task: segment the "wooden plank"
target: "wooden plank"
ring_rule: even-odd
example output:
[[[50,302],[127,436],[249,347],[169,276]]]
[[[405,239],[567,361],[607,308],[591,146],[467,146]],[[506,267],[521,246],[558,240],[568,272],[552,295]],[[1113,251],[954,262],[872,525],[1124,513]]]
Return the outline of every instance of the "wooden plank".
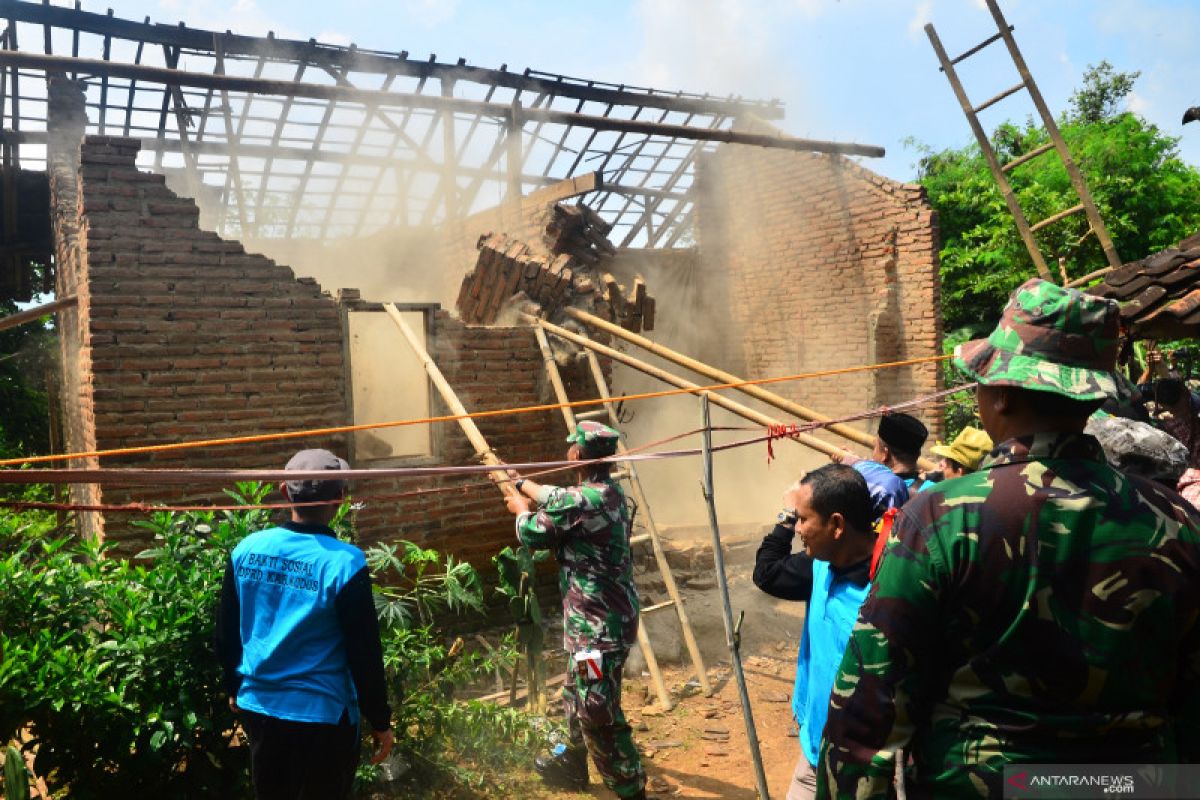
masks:
[[[76,70],[86,74],[136,79],[150,82],[260,94],[366,103],[375,102],[385,106],[418,108],[490,115],[501,119],[515,112],[517,124],[540,121],[620,132],[740,144],[799,151],[833,153],[871,157],[884,157],[884,147],[807,139],[781,134],[757,134],[727,130],[715,130],[632,119],[608,118],[551,109],[514,109],[509,105],[471,100],[328,85],[179,71],[147,66],[10,51],[0,53],[0,65],[14,69],[54,71]]]

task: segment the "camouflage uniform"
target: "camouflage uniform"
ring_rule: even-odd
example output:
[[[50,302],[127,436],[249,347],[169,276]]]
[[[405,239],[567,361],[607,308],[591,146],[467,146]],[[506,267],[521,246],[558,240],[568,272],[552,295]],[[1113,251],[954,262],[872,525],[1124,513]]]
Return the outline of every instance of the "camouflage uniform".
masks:
[[[869,598],[863,605],[834,686],[818,772],[818,797],[885,798],[891,791],[895,751],[907,748],[912,758],[907,777],[909,797],[1001,797],[1006,763],[1136,763],[1196,761],[1200,749],[1200,515],[1171,490],[1111,468],[1094,437],[1072,433],[1043,433],[1001,442],[977,472],[918,494],[899,514]],[[1017,290],[992,338],[962,346],[955,363],[985,385],[1011,385],[1093,400],[1119,389],[1111,373],[1116,341],[1116,305],[1035,280]]]
[[[568,654],[568,672],[562,693],[572,745],[585,743],[604,782],[621,797],[635,796],[644,790],[645,777],[631,730],[620,707],[623,667],[629,649],[637,640],[640,602],[633,583],[629,514],[621,488],[613,481],[603,479],[564,488],[543,485],[539,511],[517,517],[517,534],[522,543],[534,549],[554,549],[560,568],[560,589],[563,599],[564,647]],[[595,422],[583,422],[568,441],[581,445],[585,457],[600,457],[615,452],[617,432]],[[572,654],[590,648],[603,652],[603,679],[589,681],[577,675]]]

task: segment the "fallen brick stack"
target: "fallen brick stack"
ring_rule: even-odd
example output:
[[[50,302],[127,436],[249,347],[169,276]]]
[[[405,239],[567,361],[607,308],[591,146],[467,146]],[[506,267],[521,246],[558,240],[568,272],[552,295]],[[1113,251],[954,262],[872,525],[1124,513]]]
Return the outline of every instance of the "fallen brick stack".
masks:
[[[559,203],[554,206],[544,234],[544,240],[550,252],[556,254],[568,254],[585,264],[594,265],[617,254],[617,249],[606,237],[613,227],[590,208],[582,204],[570,205]]]
[[[479,255],[474,270],[464,277],[456,304],[461,319],[469,324],[494,325],[507,318],[505,311],[519,305],[525,311],[554,319],[564,306],[574,306],[609,319],[634,332],[653,330],[655,315],[655,299],[647,293],[644,280],[637,276],[628,291],[610,274],[597,267],[604,260],[612,258],[618,252],[603,235],[611,228],[594,212],[582,206],[567,206],[557,205],[546,228],[546,242],[551,252],[547,257],[534,254],[526,244],[502,233],[487,233],[478,240]]]

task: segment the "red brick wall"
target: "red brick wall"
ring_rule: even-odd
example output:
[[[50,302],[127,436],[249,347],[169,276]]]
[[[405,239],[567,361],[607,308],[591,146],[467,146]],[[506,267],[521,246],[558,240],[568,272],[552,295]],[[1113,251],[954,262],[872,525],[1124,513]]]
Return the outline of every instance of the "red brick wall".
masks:
[[[767,377],[938,354],[941,342],[936,221],[922,187],[888,180],[842,157],[725,145],[700,164],[698,238],[702,279],[728,301],[728,320],[713,347],[727,368],[746,377]],[[941,387],[939,367],[925,365],[776,385],[773,389],[830,416],[837,416],[930,393]],[[936,413],[922,414],[933,428]]]
[[[104,449],[337,425],[345,421],[341,317],[338,306],[311,281],[294,281],[292,271],[198,227],[196,204],[166,189],[162,176],[136,170],[137,142],[114,137],[86,137],[80,149],[78,272],[90,300],[83,314],[91,361],[65,365],[71,380],[91,386],[94,446]],[[207,467],[276,467],[297,447],[292,441],[105,458],[105,466]],[[178,490],[110,490],[103,493],[109,503],[127,498],[179,499]],[[109,525],[109,535],[117,540],[133,535],[127,525]],[[339,437],[305,444],[342,448]]]
[[[514,543],[513,517],[506,511],[500,493],[482,474],[459,477],[376,482],[359,488],[358,492],[383,495],[435,488],[448,490],[392,500],[368,501],[357,514],[357,527],[365,543],[404,539],[466,559],[488,579],[495,573],[489,561],[503,546]],[[552,402],[552,391],[544,375],[542,359],[532,329],[465,326],[446,311],[436,312],[429,352],[468,411],[485,411]],[[476,423],[491,448],[506,462],[557,460],[566,453],[566,428],[559,411],[480,419]],[[480,463],[465,435],[454,421],[435,425],[432,464],[455,465]],[[578,397],[589,396],[578,385],[580,372],[565,372],[569,392]],[[434,390],[431,413],[435,416],[449,413]],[[565,483],[571,480],[561,474],[543,479],[551,483]],[[553,574],[548,563],[542,578],[547,579]]]
[[[86,137],[80,150],[80,203],[70,206],[71,170],[64,166],[55,198],[60,231],[76,224],[80,235],[60,241],[61,256],[76,266],[61,275],[76,277],[88,301],[80,306],[79,321],[91,358],[63,360],[68,385],[90,389],[65,401],[76,407],[74,450],[90,443],[104,449],[348,424],[341,309],[309,279],[296,280],[290,270],[197,227],[197,206],[166,189],[162,177],[134,169],[137,142],[111,137]],[[353,491],[367,503],[357,514],[357,530],[362,544],[408,539],[470,561],[491,578],[490,558],[513,539],[512,520],[494,486],[469,487],[484,475],[431,480],[362,482]],[[430,352],[469,410],[487,410],[550,401],[541,358],[531,329],[467,327],[439,310],[431,324]],[[297,448],[323,446],[344,454],[344,438],[336,436],[104,458],[104,466],[279,468]],[[565,428],[560,415],[545,413],[481,420],[478,425],[496,452],[509,462],[558,458],[565,450]],[[426,463],[448,465],[477,463],[471,447],[455,423],[443,423],[434,429],[432,459],[396,460],[395,465]],[[169,502],[224,499],[218,488],[110,488],[103,492],[104,503],[138,499]],[[106,535],[135,549],[144,533],[130,527],[126,516],[110,517]],[[452,489],[442,493],[371,499],[434,486]],[[440,399],[433,404],[434,415],[447,413]]]

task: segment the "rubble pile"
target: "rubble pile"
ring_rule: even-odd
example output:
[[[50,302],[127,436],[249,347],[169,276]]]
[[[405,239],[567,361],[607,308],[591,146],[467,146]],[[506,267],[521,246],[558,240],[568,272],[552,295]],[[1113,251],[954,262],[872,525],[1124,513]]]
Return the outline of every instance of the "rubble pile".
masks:
[[[653,330],[655,318],[655,298],[648,293],[644,280],[638,275],[627,289],[603,266],[617,255],[617,249],[605,236],[612,228],[587,206],[556,204],[546,225],[544,239],[549,255],[536,255],[530,246],[504,233],[489,232],[480,237],[477,244],[479,255],[474,269],[464,277],[456,303],[457,310],[464,322],[482,325],[500,324],[513,308],[555,320],[564,306],[573,306],[606,318],[633,332]]]

